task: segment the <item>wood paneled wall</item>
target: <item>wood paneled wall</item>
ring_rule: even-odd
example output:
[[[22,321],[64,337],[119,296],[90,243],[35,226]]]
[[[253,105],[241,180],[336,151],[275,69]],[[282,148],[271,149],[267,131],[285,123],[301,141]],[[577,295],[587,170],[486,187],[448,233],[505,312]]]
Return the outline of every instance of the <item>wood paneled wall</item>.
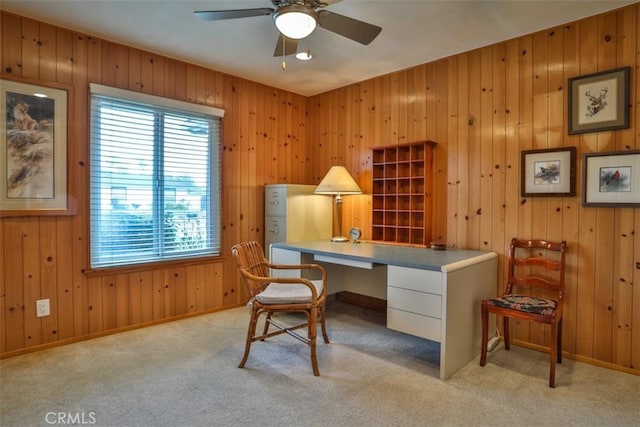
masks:
[[[264,206],[263,185],[271,183],[311,183],[311,148],[307,143],[307,98],[231,76],[3,12],[1,16],[2,78],[25,78],[44,85],[48,82],[65,84],[70,88],[68,153],[69,173],[78,214],[70,216],[28,216],[0,218],[0,354],[7,355],[179,317],[244,304],[244,293],[229,255],[231,244],[248,239],[263,241]],[[223,125],[223,257],[205,262],[175,263],[112,271],[105,274],[86,274],[88,267],[88,89],[91,82],[225,109]],[[36,318],[35,301],[44,298],[51,299],[51,317]]]
[[[567,240],[569,246],[563,350],[577,358],[640,373],[640,232],[640,209],[581,207],[583,153],[638,149],[639,94],[638,81],[638,57],[640,46],[639,9],[637,5],[386,75],[323,94],[311,98],[311,142],[313,146],[314,178],[321,176],[331,163],[344,163],[367,192],[371,192],[371,147],[422,140],[436,140],[433,236],[454,247],[496,251],[500,260],[498,291],[503,289],[509,243],[512,237]],[[630,127],[625,130],[568,136],[567,116],[568,78],[618,67],[631,66]],[[577,146],[577,195],[573,197],[522,198],[520,194],[521,150]],[[351,222],[365,230],[365,239],[371,235],[370,199],[345,197],[345,227]],[[516,340],[534,347],[548,347],[549,328],[518,321],[513,329]]]
[[[583,208],[580,202],[582,161],[578,162],[577,197],[520,198],[520,150],[574,145],[580,153],[638,149],[638,64],[640,7],[636,4],[627,8],[372,79],[309,98],[2,12],[2,73],[71,85],[74,120],[69,132],[69,166],[78,208],[77,215],[66,217],[16,217],[0,219],[0,310],[0,353],[5,356],[57,342],[64,342],[181,316],[239,305],[245,299],[227,252],[232,243],[247,239],[263,240],[263,185],[269,183],[318,183],[332,164],[345,164],[367,194],[371,189],[371,147],[429,139],[436,142],[433,236],[455,247],[492,250],[500,256],[500,280],[505,276],[507,247],[511,236],[566,239],[569,244],[564,350],[575,358],[640,373],[640,293],[634,283],[640,283],[640,240],[633,231],[640,228],[640,210],[628,208]],[[99,276],[87,276],[87,113],[89,81],[224,108],[223,214],[225,258],[203,263],[151,267]],[[567,78],[613,68],[631,65],[631,117],[629,130],[568,136],[567,131]],[[371,216],[370,195],[345,197],[345,226],[358,225],[370,237]],[[533,346],[546,347],[549,331],[537,325],[519,324],[513,327],[518,340]],[[52,299],[52,317],[35,318],[35,299]]]

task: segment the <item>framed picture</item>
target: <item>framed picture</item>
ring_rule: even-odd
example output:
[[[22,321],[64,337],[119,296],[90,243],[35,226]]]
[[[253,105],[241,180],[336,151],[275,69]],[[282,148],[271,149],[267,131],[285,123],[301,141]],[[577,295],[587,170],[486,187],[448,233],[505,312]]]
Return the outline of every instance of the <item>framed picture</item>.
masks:
[[[521,193],[522,197],[548,196],[575,196],[575,181],[576,147],[562,147],[564,148],[529,150],[523,151],[521,155]]]
[[[575,134],[629,128],[629,81],[630,67],[625,67],[609,71],[596,73],[569,79],[569,134]]]
[[[68,90],[60,85],[44,86],[25,79],[8,80],[4,75],[0,82],[0,216],[35,215],[67,215],[73,213],[69,207],[68,198],[67,160]]]
[[[583,205],[588,206],[617,207],[640,207],[640,150],[633,151],[598,153],[589,153],[584,155],[583,180]]]

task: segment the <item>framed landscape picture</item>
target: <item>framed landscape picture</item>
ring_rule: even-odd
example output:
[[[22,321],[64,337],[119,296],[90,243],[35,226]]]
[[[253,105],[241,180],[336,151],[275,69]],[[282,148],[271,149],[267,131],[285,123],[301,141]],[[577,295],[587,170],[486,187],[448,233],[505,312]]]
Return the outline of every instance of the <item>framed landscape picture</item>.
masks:
[[[640,150],[633,151],[598,153],[589,153],[584,155],[583,178],[583,205],[588,206],[615,207],[640,207]]]
[[[67,106],[68,92],[65,88],[45,86],[23,79],[8,79],[3,76],[0,83],[0,216],[31,215],[62,215],[71,214],[68,203],[67,158]]]

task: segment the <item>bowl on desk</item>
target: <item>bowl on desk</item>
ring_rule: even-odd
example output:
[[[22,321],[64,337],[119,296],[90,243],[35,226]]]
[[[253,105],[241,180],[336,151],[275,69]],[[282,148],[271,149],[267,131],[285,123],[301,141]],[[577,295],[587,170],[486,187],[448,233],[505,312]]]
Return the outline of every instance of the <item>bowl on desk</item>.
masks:
[[[442,251],[446,249],[446,243],[438,242],[431,242],[430,245],[433,250],[437,250]]]

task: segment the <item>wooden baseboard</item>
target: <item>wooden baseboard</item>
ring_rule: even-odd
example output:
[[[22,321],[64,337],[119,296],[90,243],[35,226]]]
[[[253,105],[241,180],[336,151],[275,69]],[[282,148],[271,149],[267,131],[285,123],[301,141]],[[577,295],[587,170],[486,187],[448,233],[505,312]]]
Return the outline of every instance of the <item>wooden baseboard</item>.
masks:
[[[0,353],[0,360],[39,351],[62,346],[89,340],[106,336],[162,324],[184,319],[190,318],[238,307],[244,306],[244,304],[238,304],[221,308],[214,308],[192,313],[185,314],[146,322],[142,323],[118,328],[94,333],[78,337],[74,337],[19,349]]]
[[[346,291],[342,291],[335,294],[335,298],[336,300],[360,306],[381,312],[386,313],[387,307],[387,301],[382,299],[354,293]]]
[[[578,355],[571,354],[565,351],[562,352],[562,357],[578,361],[584,363],[617,371],[618,371],[638,376],[640,376],[640,370],[621,366]],[[511,344],[530,349],[547,353],[551,350],[547,347],[511,338]],[[502,337],[500,341],[504,341]]]

